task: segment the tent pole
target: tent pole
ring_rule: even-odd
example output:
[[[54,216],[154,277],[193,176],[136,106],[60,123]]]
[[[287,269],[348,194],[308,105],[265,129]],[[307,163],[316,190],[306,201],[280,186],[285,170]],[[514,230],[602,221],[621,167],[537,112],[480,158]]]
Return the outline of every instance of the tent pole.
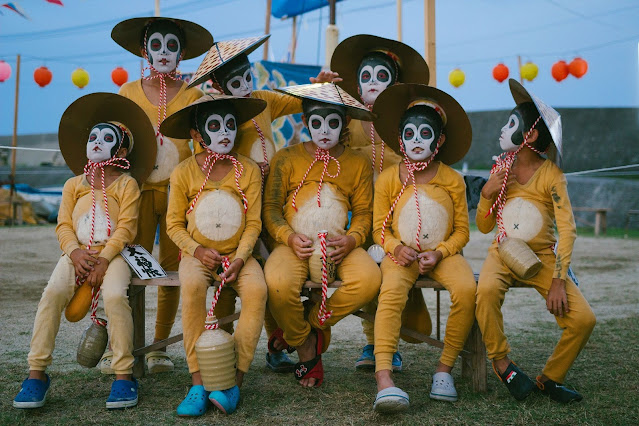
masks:
[[[329,0],[329,24],[326,29],[325,46],[325,67],[329,69],[332,55],[334,51],[337,46],[339,38],[339,31],[336,25],[336,0]]]
[[[14,111],[13,136],[12,137],[12,147],[17,148],[17,136],[18,114],[19,85],[20,77],[20,71],[21,57],[19,53],[16,60],[16,79],[15,88]],[[10,196],[9,203],[11,215],[11,224],[14,225],[14,220],[15,216],[13,200],[15,192],[15,187],[16,161],[17,149],[12,149],[10,184]]]
[[[397,0],[396,4],[397,6],[397,40],[401,42],[402,40],[402,0]]]
[[[155,0],[155,11],[154,16],[159,17],[160,15],[160,0]]]
[[[523,78],[521,73],[522,63],[521,57],[522,56],[518,55],[518,62],[519,80],[520,84],[524,85],[523,84]]]
[[[296,33],[297,25],[297,16],[292,17],[292,29],[291,48],[290,63],[295,63],[296,46],[297,42],[297,31]]]
[[[267,0],[266,3],[265,32],[264,33],[265,35],[269,34],[270,30],[271,13],[272,7],[272,0]],[[263,59],[264,61],[268,60],[269,39],[268,41],[268,38],[264,44],[263,53]]]
[[[424,17],[425,39],[425,47],[426,61],[429,67],[430,77],[429,85],[436,87],[437,82],[436,75],[436,49],[435,4],[435,0],[424,0]]]

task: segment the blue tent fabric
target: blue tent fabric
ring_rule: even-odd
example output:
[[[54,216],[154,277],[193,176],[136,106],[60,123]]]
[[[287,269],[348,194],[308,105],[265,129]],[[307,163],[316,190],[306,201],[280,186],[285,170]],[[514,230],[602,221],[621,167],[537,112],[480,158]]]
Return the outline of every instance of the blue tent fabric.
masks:
[[[329,5],[329,0],[273,0],[271,11],[272,16],[279,18],[288,18],[303,14]],[[343,0],[337,0],[338,2]]]

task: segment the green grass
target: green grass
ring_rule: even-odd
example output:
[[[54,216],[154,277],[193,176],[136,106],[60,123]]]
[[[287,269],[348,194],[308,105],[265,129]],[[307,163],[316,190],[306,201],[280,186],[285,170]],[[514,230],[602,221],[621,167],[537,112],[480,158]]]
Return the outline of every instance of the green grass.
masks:
[[[264,347],[260,345],[252,369],[245,379],[239,411],[228,418],[212,410],[201,418],[192,420],[179,419],[174,410],[188,390],[189,376],[183,359],[177,359],[177,370],[173,373],[147,377],[140,380],[140,403],[138,407],[122,411],[108,411],[103,407],[112,381],[95,370],[78,369],[64,374],[52,370],[52,385],[46,407],[34,410],[19,410],[10,406],[25,376],[25,355],[5,358],[1,363],[3,373],[0,377],[0,424],[132,424],[269,424],[273,423],[306,424],[468,424],[512,424],[621,425],[639,423],[639,407],[636,400],[639,390],[637,367],[639,363],[639,342],[635,331],[639,328],[639,316],[598,323],[590,340],[568,376],[567,384],[579,390],[585,397],[581,403],[562,405],[553,402],[539,394],[533,394],[524,402],[516,402],[493,374],[489,374],[489,391],[484,394],[472,393],[469,381],[461,379],[459,368],[454,373],[460,398],[456,404],[431,401],[428,397],[431,374],[440,352],[424,345],[401,345],[405,361],[405,371],[395,376],[396,384],[409,393],[412,407],[405,415],[386,417],[374,414],[372,404],[376,392],[373,374],[354,371],[353,364],[361,349],[356,343],[330,348],[324,359],[326,373],[325,384],[319,389],[301,389],[291,375],[278,375],[264,368]],[[512,358],[532,376],[540,371],[560,333],[554,323],[531,319],[529,331],[511,336]]]

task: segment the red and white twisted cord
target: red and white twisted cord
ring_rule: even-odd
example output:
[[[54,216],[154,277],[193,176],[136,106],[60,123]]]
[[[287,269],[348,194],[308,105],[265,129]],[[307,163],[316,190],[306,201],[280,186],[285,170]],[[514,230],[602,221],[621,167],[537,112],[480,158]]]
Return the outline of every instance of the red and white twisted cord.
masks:
[[[214,317],[214,310],[218,301],[222,289],[226,283],[226,278],[223,278],[220,283],[215,293],[213,298],[211,307],[206,317]],[[225,274],[230,266],[230,262],[228,256],[222,256],[222,263],[223,271]],[[218,322],[211,324],[206,324],[205,327],[206,329],[211,330],[217,329],[219,326]]]
[[[370,122],[370,136],[372,151],[372,166],[373,172],[375,172],[376,162],[376,156],[375,133],[375,128],[373,122]],[[385,147],[384,141],[382,139],[381,144],[380,160],[379,169],[380,174],[383,170],[384,153]],[[371,112],[374,105],[367,105],[367,107]]]
[[[341,169],[340,163],[335,157],[331,156],[328,150],[316,148],[314,159],[313,159],[302,179],[294,192],[292,199],[292,206],[297,212],[296,197],[298,193],[315,163],[319,161],[323,161],[323,169],[319,181],[317,193],[317,199],[318,207],[321,207],[320,195],[323,182],[325,176],[335,179],[339,176]],[[331,175],[327,170],[331,160],[335,162],[337,166],[337,171],[335,175]]]
[[[322,299],[318,313],[318,319],[320,326],[323,326],[326,320],[330,318],[332,314],[332,311],[326,311],[326,304],[328,288],[327,254],[327,246],[326,242],[327,232],[325,231],[319,231],[318,234],[318,238],[320,243],[320,247],[322,260],[322,283],[321,281],[322,289]]]
[[[269,161],[267,153],[266,144],[265,138],[263,132],[260,127],[257,123],[255,119],[252,119],[252,122],[260,138],[263,155],[264,165],[263,167],[260,167],[262,178],[262,192],[265,179],[264,167],[268,165]]]

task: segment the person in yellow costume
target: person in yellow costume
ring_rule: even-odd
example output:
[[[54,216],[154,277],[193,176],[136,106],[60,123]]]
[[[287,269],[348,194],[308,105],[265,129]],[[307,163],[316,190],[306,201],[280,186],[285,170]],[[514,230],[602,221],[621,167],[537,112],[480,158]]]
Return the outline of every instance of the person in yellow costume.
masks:
[[[156,234],[159,226],[159,262],[166,271],[176,271],[179,263],[179,250],[166,233],[166,216],[169,176],[175,167],[192,154],[188,138],[183,139],[166,137],[159,130],[162,121],[169,115],[185,107],[203,95],[199,89],[189,89],[181,79],[177,70],[180,60],[194,58],[205,52],[213,43],[213,38],[209,32],[198,24],[180,19],[160,17],[142,17],[122,21],[113,28],[111,36],[115,42],[130,52],[145,59],[150,70],[150,75],[123,85],[118,93],[136,102],[144,110],[156,129],[157,147],[157,159],[152,172],[141,188],[140,211],[136,243],[142,245],[147,251],[152,252]],[[169,338],[179,304],[179,287],[158,287],[158,299],[154,343]],[[146,354],[149,373],[171,371],[175,367],[164,349]],[[110,374],[111,354],[108,350],[100,363],[102,373]]]
[[[281,329],[275,331],[283,348],[296,347],[299,357],[294,373],[301,385],[307,387],[319,387],[323,380],[322,352],[329,346],[330,327],[371,300],[379,291],[380,273],[374,262],[360,246],[370,231],[372,207],[372,171],[366,157],[340,144],[340,135],[349,117],[369,121],[373,116],[365,107],[333,83],[315,84],[285,87],[277,90],[302,99],[305,122],[313,140],[285,148],[276,153],[264,192],[263,223],[277,244],[267,261],[264,270],[269,293],[268,308]],[[323,280],[322,302],[315,304],[305,316],[300,293],[309,273],[309,258],[317,251],[329,255],[337,270],[337,275],[344,283],[328,299],[326,292],[327,281]],[[348,211],[352,212],[351,226],[347,231]],[[327,237],[324,242],[319,233]]]
[[[464,110],[450,95],[433,87],[415,84],[402,84],[387,89],[380,96],[373,111],[376,115],[375,126],[389,146],[404,157],[402,162],[383,171],[375,184],[373,224],[373,237],[387,255],[381,263],[382,281],[375,320],[375,367],[378,392],[374,404],[375,411],[382,412],[404,411],[409,405],[409,395],[394,385],[392,378],[392,359],[399,340],[402,312],[406,304],[409,292],[420,275],[425,275],[442,283],[451,294],[451,307],[444,340],[444,348],[434,375],[430,397],[437,400],[457,401],[457,394],[451,372],[474,321],[475,295],[476,286],[472,269],[460,253],[470,239],[465,184],[462,176],[448,165],[461,160],[470,147],[472,138],[470,122]]]
[[[507,291],[515,280],[534,287],[546,301],[547,310],[552,314],[563,331],[560,339],[536,383],[542,393],[559,402],[581,401],[582,395],[562,385],[568,371],[587,342],[596,322],[593,312],[569,273],[573,245],[576,238],[576,229],[564,174],[558,166],[561,158],[561,119],[558,113],[511,78],[510,90],[517,105],[510,115],[507,123],[501,130],[500,145],[504,152],[498,158],[482,191],[475,222],[481,232],[488,233],[497,225],[498,231],[481,270],[478,284],[476,316],[494,371],[516,399],[523,400],[536,388],[534,383],[509,357],[510,349],[505,335],[501,308]],[[537,256],[541,263],[541,269],[532,278],[523,278],[516,275],[506,261],[505,243],[507,239],[520,239],[531,256]],[[558,233],[558,244],[554,231],[555,222]],[[552,250],[556,243],[556,255]]]
[[[94,93],[80,98],[68,107],[61,119],[59,130],[60,149],[67,164],[76,175],[65,183],[58,218],[56,233],[63,253],[55,268],[38,304],[28,360],[30,371],[13,403],[16,408],[36,408],[44,405],[51,381],[45,370],[51,363],[62,312],[72,299],[78,283],[88,282],[93,288],[93,296],[96,301],[101,291],[108,323],[108,333],[113,349],[113,368],[116,374],[106,406],[110,409],[132,407],[138,403],[137,382],[132,376],[133,359],[133,321],[127,295],[131,277],[130,269],[119,253],[134,240],[137,226],[139,187],[152,170],[156,149],[153,129],[144,112],[133,102],[119,95],[108,93]],[[104,326],[103,321],[96,317],[94,309],[91,316],[94,322]]]
[[[267,291],[261,267],[251,254],[261,230],[261,179],[259,167],[250,159],[234,152],[234,144],[239,126],[260,113],[267,106],[264,100],[209,94],[166,119],[160,129],[164,133],[177,138],[190,136],[206,150],[182,162],[171,175],[169,201],[167,216],[167,233],[180,249],[182,253],[179,269],[181,287],[184,346],[193,384],[187,396],[177,409],[179,416],[198,416],[204,414],[210,401],[227,415],[235,412],[240,396],[239,389],[252,361],[262,327],[266,305]],[[212,281],[226,278],[227,287],[222,288],[222,293],[231,292],[241,298],[242,308],[235,336],[237,359],[236,385],[228,389],[209,393],[204,389],[195,350],[196,341],[204,330],[206,312],[206,292]]]

